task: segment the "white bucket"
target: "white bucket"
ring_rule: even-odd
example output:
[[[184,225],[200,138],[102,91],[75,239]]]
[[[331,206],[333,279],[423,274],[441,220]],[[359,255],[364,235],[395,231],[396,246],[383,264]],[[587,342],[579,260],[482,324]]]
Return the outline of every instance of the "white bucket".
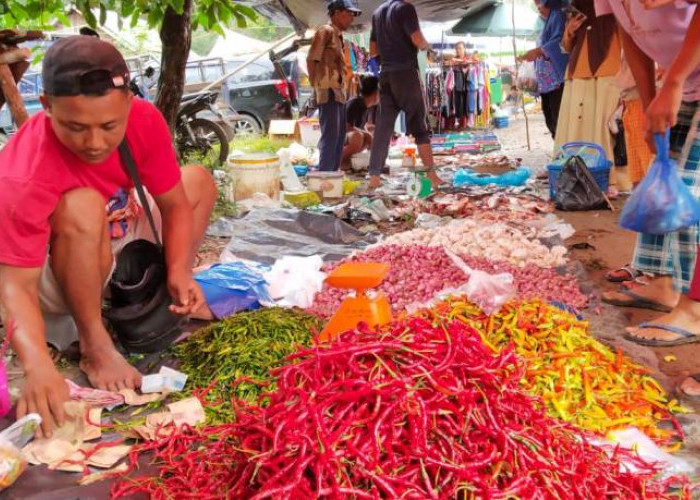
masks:
[[[264,153],[257,154],[245,154],[229,158],[228,163],[230,167],[233,186],[233,201],[240,201],[251,198],[257,193],[261,193],[273,200],[278,200],[280,196],[280,164],[278,156]]]
[[[343,190],[344,172],[317,172],[310,172],[307,177],[309,190],[314,192],[321,193],[322,198],[327,199],[335,199],[343,197]]]

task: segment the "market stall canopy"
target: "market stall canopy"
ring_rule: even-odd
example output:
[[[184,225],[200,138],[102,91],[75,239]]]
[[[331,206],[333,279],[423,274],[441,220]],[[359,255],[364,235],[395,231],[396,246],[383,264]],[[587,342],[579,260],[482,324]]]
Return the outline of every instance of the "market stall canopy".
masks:
[[[249,0],[244,3],[251,6],[262,15],[278,23],[291,23],[297,31],[314,28],[327,22],[327,4],[325,0]],[[461,18],[469,7],[493,2],[482,0],[415,0],[411,2],[416,6],[420,21],[440,22],[451,21]],[[369,29],[372,13],[382,4],[384,0],[361,0],[360,5],[363,13],[353,25],[355,32]]]
[[[513,35],[513,4],[509,3],[498,3],[470,7],[462,18],[451,30],[452,34],[466,34],[501,37]],[[515,36],[522,37],[537,37],[544,26],[544,22],[537,12],[528,6],[515,4]]]

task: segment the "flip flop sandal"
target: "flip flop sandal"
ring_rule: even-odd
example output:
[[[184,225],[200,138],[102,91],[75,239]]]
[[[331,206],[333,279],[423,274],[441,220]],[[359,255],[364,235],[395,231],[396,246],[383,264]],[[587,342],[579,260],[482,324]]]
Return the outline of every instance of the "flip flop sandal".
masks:
[[[617,292],[633,299],[628,301],[616,299],[609,299],[603,296],[602,301],[607,304],[619,307],[624,307],[646,309],[664,313],[670,312],[673,308],[646,298],[636,293],[629,289],[623,288]]]
[[[621,283],[631,281],[636,281],[643,276],[643,273],[634,269],[628,264],[617,269],[609,272],[606,275],[606,280],[613,283]],[[613,273],[618,273],[621,272],[628,274],[624,277],[615,276]]]
[[[674,391],[677,398],[682,401],[699,404],[700,402],[700,395],[690,395],[686,393],[681,389],[680,384]],[[687,378],[691,378],[695,381],[700,383],[700,373],[696,373],[688,376]]]
[[[671,347],[685,345],[700,342],[700,335],[695,334],[679,327],[669,325],[650,323],[642,323],[636,328],[645,329],[656,329],[678,334],[679,338],[672,340],[667,340],[646,338],[638,337],[627,332],[622,336],[626,339],[639,345],[650,347]]]

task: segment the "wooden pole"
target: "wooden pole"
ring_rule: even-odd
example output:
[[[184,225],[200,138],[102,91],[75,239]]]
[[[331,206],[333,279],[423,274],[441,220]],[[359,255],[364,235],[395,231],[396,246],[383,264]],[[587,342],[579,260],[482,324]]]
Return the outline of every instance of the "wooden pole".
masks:
[[[518,85],[519,63],[517,54],[516,35],[515,6],[515,0],[512,0],[512,41],[516,71],[515,78],[515,84]],[[523,114],[525,119],[527,143],[528,152],[531,150],[531,145],[529,125],[529,119],[525,108],[524,95],[523,91],[518,86],[518,95],[522,97],[521,102]]]

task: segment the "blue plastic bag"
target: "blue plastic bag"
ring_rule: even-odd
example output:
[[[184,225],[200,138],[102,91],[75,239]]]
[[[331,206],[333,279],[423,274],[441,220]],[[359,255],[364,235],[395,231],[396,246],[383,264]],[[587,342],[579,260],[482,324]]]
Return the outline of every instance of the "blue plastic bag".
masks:
[[[259,309],[261,302],[271,302],[267,289],[267,284],[262,274],[270,269],[266,266],[258,265],[249,265],[242,262],[233,262],[224,264],[218,264],[196,275],[195,279],[201,287],[208,306],[217,319],[224,318],[243,310]]]
[[[676,164],[669,156],[669,141],[670,135],[668,130],[665,135],[658,134],[654,136],[657,152],[657,156],[649,172],[632,194],[623,209],[620,220],[620,224],[623,228],[642,233],[659,235],[673,232],[686,227],[692,226],[700,221],[700,204],[677,173]]]
[[[454,187],[460,187],[466,185],[475,185],[482,186],[486,185],[511,186],[515,187],[524,185],[530,177],[531,173],[527,167],[521,167],[516,170],[497,175],[479,174],[470,169],[459,169],[454,176],[453,183]]]

